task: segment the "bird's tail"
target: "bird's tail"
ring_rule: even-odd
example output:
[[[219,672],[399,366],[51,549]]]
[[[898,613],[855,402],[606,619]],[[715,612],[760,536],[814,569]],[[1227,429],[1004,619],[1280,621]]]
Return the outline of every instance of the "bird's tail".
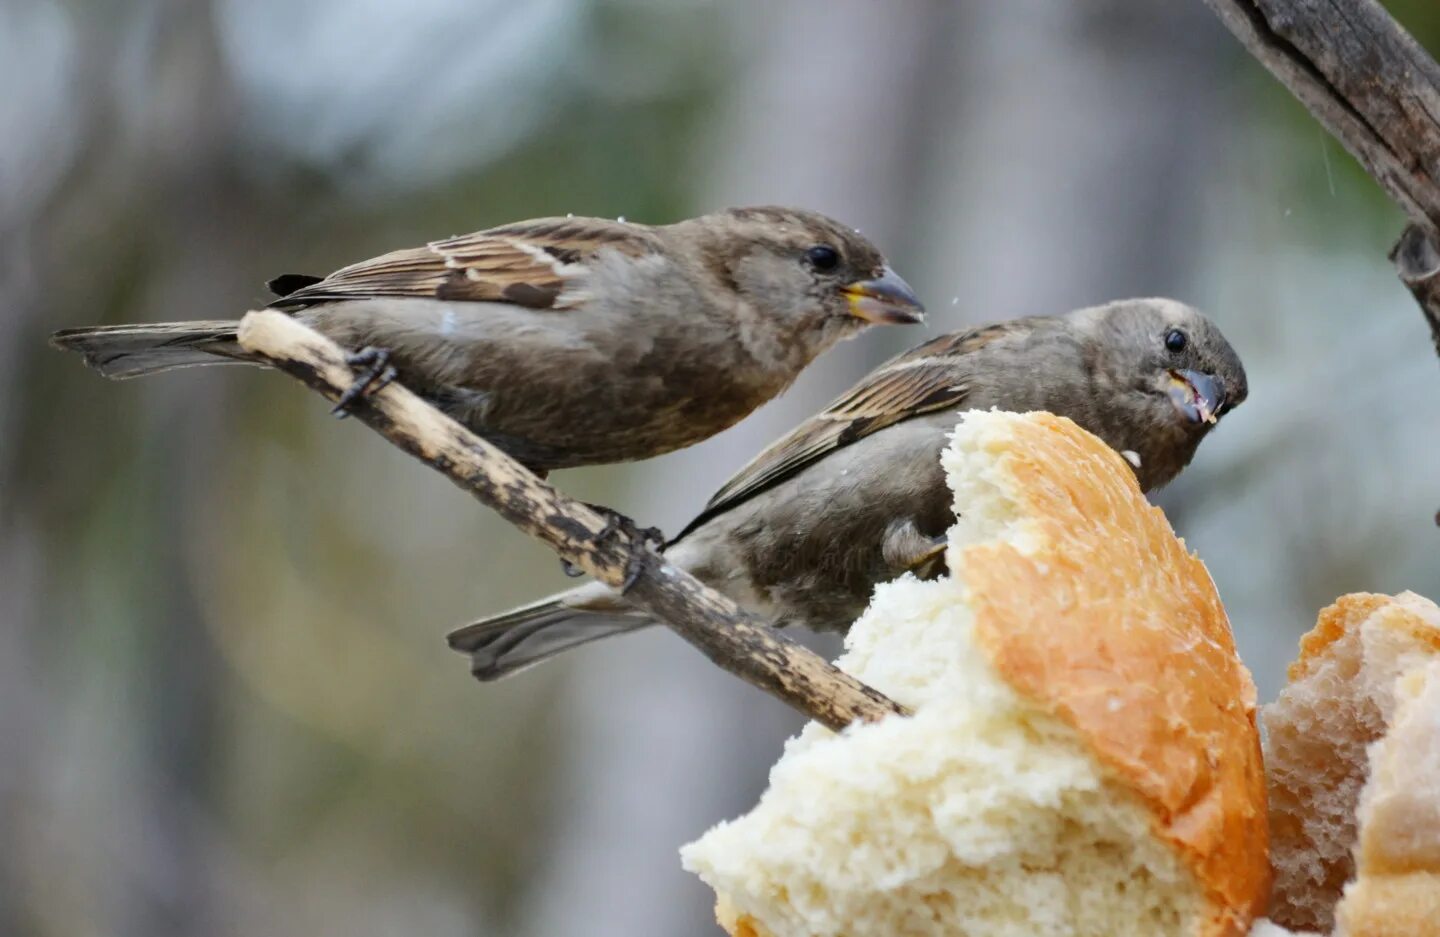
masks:
[[[482,681],[495,681],[540,663],[564,651],[604,638],[647,627],[655,622],[626,605],[611,593],[584,600],[578,598],[579,589],[497,616],[476,622],[453,632],[446,637],[451,648],[471,656],[473,674]]]
[[[118,379],[140,376],[176,368],[200,365],[230,363],[255,363],[237,343],[237,321],[195,321],[188,322],[86,327],[62,330],[52,335],[51,344],[60,349],[81,352],[86,363],[106,377]]]

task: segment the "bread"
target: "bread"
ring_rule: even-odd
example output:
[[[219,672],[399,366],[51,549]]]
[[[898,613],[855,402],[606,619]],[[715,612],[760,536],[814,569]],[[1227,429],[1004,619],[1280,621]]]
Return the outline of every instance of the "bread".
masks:
[[[1338,909],[1339,933],[1348,937],[1434,937],[1440,933],[1440,663],[1438,659],[1406,673],[1395,685],[1395,710],[1387,733],[1368,750],[1369,777],[1360,797],[1356,879],[1347,886]]]
[[[1229,625],[1208,574],[1140,493],[1129,466],[1100,440],[1054,415],[974,412],[965,415],[943,459],[961,516],[950,532],[949,578],[924,583],[909,577],[878,588],[870,607],[850,632],[840,666],[915,711],[834,734],[813,724],[789,743],[760,802],[746,817],[719,825],[682,850],[682,861],[717,891],[717,916],[729,933],[746,937],[897,937],[962,934],[977,937],[1244,935],[1267,895],[1266,824],[1253,683],[1235,655]]]
[[[1351,854],[1357,842],[1357,807],[1370,766],[1366,748],[1383,736],[1395,717],[1396,679],[1440,654],[1440,608],[1417,595],[1405,593],[1395,597],[1367,594],[1347,595],[1321,612],[1316,627],[1302,639],[1300,658],[1290,667],[1288,684],[1276,702],[1264,708],[1274,884],[1269,917],[1284,926],[1330,932],[1336,904],[1356,868]],[[1440,934],[1440,923],[1427,933]]]

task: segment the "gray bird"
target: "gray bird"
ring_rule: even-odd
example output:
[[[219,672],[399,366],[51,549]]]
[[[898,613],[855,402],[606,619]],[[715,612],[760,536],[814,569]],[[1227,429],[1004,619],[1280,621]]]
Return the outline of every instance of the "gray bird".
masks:
[[[943,569],[944,534],[953,521],[951,496],[938,460],[961,410],[996,408],[1011,411],[1045,410],[1068,417],[1125,455],[1145,491],[1168,483],[1190,462],[1198,445],[1220,417],[1244,401],[1248,391],[1242,362],[1214,324],[1199,311],[1170,299],[1140,299],[1078,310],[1062,316],[1022,318],[935,338],[879,367],[824,410],[766,449],[718,491],[700,515],[664,549],[665,558],[777,625],[800,624],[815,630],[844,630],[864,609],[875,585],[911,571],[930,576]],[[451,633],[450,646],[472,656],[472,670],[482,680],[495,680],[580,644],[654,624],[612,590],[595,582]]]
[[[777,207],[736,208],[661,227],[592,218],[550,218],[521,222],[383,255],[320,277],[285,275],[269,283],[280,298],[272,303],[354,352],[351,363],[367,368],[341,404],[394,377],[537,472],[564,467],[642,459],[693,444],[726,428],[787,387],[818,354],[874,323],[916,323],[924,310],[912,291],[861,234],[815,212]],[[75,328],[55,333],[53,344],[83,353],[87,362],[109,378],[127,378],[196,364],[251,363],[237,342],[235,320]]]

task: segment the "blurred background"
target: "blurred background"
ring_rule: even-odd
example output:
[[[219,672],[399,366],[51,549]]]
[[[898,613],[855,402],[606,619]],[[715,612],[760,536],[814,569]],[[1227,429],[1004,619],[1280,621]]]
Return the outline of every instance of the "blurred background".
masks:
[[[1198,0],[1013,0],[1009,2],[678,0],[0,0],[0,734],[0,933],[8,935],[670,935],[712,933],[709,891],[679,869],[676,847],[752,804],[797,716],[716,669],[667,631],[595,646],[500,685],[479,686],[441,638],[449,628],[566,585],[553,558],[356,423],[336,423],[315,396],[260,370],[191,371],[111,385],[44,345],[52,329],[99,322],[232,317],[265,301],[262,282],[516,219],[569,212],[661,222],[737,203],[791,203],[821,209],[864,229],[930,303],[928,331],[874,333],[831,354],[783,398],[711,442],[649,463],[556,475],[563,488],[675,531],[754,452],[902,346],[967,324],[1139,295],[1172,295],[1210,310],[1248,363],[1252,394],[1159,501],[1213,572],[1265,699],[1321,606],[1348,590],[1440,592],[1440,370],[1420,316],[1384,258],[1404,220],[1338,146],[1226,35]],[[1440,49],[1440,6],[1412,0],[1389,5],[1431,50]]]

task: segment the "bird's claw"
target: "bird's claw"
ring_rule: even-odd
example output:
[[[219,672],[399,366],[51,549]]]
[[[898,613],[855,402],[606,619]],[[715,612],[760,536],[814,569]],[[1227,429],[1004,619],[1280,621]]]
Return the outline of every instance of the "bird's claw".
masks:
[[[630,547],[626,568],[626,574],[620,589],[622,595],[628,592],[638,580],[643,571],[643,550],[649,546],[663,547],[665,540],[663,532],[654,527],[639,528],[633,519],[612,509],[597,505],[586,505],[606,517],[602,529],[590,537],[591,542],[599,543],[618,534],[623,534]],[[562,559],[562,569],[568,577],[579,577],[583,572],[568,561]]]
[[[391,352],[387,349],[367,345],[363,350],[346,356],[346,364],[353,368],[364,368],[338,400],[330,412],[338,418],[343,419],[349,415],[349,408],[357,399],[376,393],[395,380],[397,376],[396,369],[390,364]]]
[[[946,572],[946,551],[948,547],[948,536],[943,534],[932,539],[932,545],[912,561],[909,568],[917,577],[923,580],[934,579]]]
[[[894,522],[888,527],[881,546],[882,556],[895,575],[910,572],[922,579],[932,579],[947,572],[945,563],[948,538],[945,534],[930,536],[920,532],[912,518]]]
[[[627,518],[629,526],[626,532],[631,548],[627,559],[626,574],[621,587],[621,595],[627,594],[639,579],[644,570],[644,551],[651,547],[664,547],[665,537],[659,529],[654,527],[638,528]]]

